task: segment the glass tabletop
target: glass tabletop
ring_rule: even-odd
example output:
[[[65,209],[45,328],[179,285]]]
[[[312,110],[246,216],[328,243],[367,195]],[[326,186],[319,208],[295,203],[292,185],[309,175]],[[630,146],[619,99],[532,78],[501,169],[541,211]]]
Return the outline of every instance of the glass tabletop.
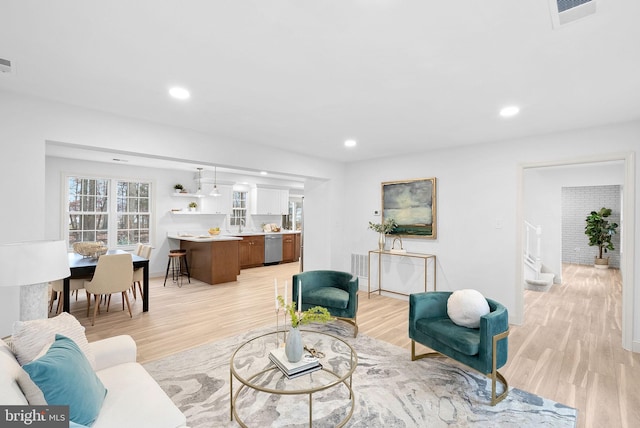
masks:
[[[283,331],[267,333],[251,339],[243,344],[233,353],[230,363],[230,370],[234,377],[247,386],[265,392],[280,394],[298,394],[318,391],[329,388],[344,381],[352,375],[357,365],[357,355],[355,351],[348,343],[337,337],[326,333],[301,329],[302,341],[306,348],[313,349],[322,354],[319,359],[323,369],[290,379],[281,372],[269,358],[270,351],[280,346],[284,347],[284,335]]]

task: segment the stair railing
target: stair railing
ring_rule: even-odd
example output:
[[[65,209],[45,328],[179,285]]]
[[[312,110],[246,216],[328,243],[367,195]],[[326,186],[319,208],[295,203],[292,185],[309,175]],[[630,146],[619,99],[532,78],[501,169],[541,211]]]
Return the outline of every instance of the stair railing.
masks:
[[[536,277],[535,279],[539,279],[542,266],[541,257],[541,242],[542,228],[538,225],[534,225],[527,221],[525,221],[525,255],[524,253],[525,261],[534,268]],[[535,250],[532,250],[532,246],[533,234],[535,234]]]

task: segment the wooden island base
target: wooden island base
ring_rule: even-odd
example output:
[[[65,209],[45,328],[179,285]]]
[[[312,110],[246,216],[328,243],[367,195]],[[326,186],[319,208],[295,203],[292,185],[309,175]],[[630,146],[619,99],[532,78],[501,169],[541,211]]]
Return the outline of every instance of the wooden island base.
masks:
[[[202,242],[196,242],[181,240],[180,244],[180,248],[187,251],[187,259],[191,277],[209,284],[216,284],[236,281],[237,277],[240,273],[239,256],[239,240],[221,240]]]

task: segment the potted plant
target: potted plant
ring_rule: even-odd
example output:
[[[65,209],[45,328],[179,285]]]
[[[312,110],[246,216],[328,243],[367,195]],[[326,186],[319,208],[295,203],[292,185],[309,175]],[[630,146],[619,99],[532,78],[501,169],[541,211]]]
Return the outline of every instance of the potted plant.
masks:
[[[195,202],[190,202],[188,206],[190,211],[195,211],[197,207],[197,203]]]
[[[396,222],[393,218],[388,218],[382,223],[375,223],[369,222],[368,228],[375,231],[379,233],[379,238],[378,243],[380,251],[383,251],[386,241],[386,235],[394,230],[398,226]]]
[[[589,237],[589,246],[598,246],[598,256],[596,257],[594,267],[608,269],[608,257],[602,257],[606,252],[614,250],[614,246],[612,242],[612,238],[616,231],[618,224],[614,222],[610,222],[606,219],[613,213],[611,209],[603,207],[598,211],[592,211],[586,218],[585,234]]]
[[[291,326],[285,344],[285,353],[289,362],[297,362],[302,358],[303,346],[299,326],[313,322],[326,322],[334,319],[326,308],[319,306],[312,307],[306,311],[300,312],[296,311],[296,303],[292,302],[288,304],[285,304],[283,297],[278,294],[277,298],[279,306],[285,310],[285,314],[289,314],[291,321]]]
[[[179,184],[175,184],[174,187],[175,193],[179,193],[184,190],[184,186],[178,183]]]

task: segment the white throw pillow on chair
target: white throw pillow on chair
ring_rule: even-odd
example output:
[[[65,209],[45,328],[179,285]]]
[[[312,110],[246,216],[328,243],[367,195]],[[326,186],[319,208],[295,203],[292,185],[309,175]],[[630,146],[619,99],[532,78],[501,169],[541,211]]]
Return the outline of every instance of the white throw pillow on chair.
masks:
[[[480,318],[490,312],[489,306],[485,298],[479,291],[472,289],[455,290],[449,297],[447,303],[447,312],[450,319],[457,325],[470,328],[478,328],[480,325]]]

